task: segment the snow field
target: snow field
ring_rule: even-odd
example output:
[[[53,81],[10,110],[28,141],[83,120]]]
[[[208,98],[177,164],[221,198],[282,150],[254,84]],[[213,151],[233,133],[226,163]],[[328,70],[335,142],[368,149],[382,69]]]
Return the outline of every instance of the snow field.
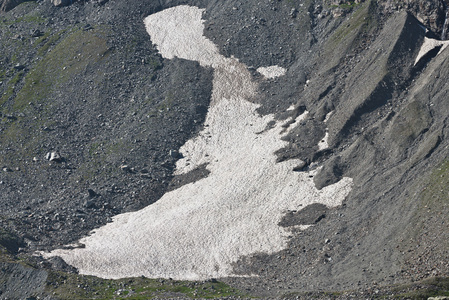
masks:
[[[299,210],[313,203],[321,203],[331,207],[339,206],[351,190],[353,180],[345,177],[339,182],[320,190],[316,190],[313,180],[314,172],[294,172],[293,169],[301,160],[292,160],[276,163],[274,152],[288,144],[281,140],[282,124],[278,122],[274,128],[265,130],[268,123],[274,119],[272,115],[260,116],[256,111],[258,105],[248,101],[256,95],[256,85],[246,67],[236,59],[222,57],[214,44],[203,36],[202,10],[195,7],[177,6],[149,16],[145,20],[147,31],[163,56],[167,58],[177,57],[197,61],[202,65],[214,68],[212,101],[206,119],[204,129],[198,136],[190,140],[180,149],[184,158],[178,161],[176,174],[184,174],[206,163],[210,176],[167,193],[157,202],[136,212],[122,214],[113,218],[113,222],[95,230],[88,236],[79,241],[86,247],[69,250],[58,249],[44,256],[60,256],[68,263],[79,269],[80,273],[107,278],[118,278],[140,276],[169,278],[187,280],[202,280],[233,275],[233,264],[241,257],[260,252],[273,253],[282,250],[287,246],[289,230],[277,225],[287,210]],[[272,68],[276,74],[282,75],[279,68]],[[275,76],[271,71],[266,77]]]

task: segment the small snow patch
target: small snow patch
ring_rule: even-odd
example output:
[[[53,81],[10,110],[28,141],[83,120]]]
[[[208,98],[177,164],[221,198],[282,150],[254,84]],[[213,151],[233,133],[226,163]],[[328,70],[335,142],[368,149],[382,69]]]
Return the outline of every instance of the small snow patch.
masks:
[[[421,58],[424,56],[432,50],[436,48],[437,47],[441,46],[441,48],[438,53],[437,55],[438,55],[449,45],[449,41],[443,41],[429,38],[425,37],[422,45],[418,55],[415,60],[414,66],[415,65],[421,60]]]
[[[295,105],[291,105],[288,109],[287,107],[287,111],[293,111],[295,109]]]
[[[218,48],[214,43],[203,36],[204,21],[201,19],[204,9],[188,6],[177,6],[162,11],[154,15],[151,15],[144,20],[147,31],[160,52],[166,58],[171,59],[175,57],[183,58],[189,60],[197,61],[203,66],[218,66],[225,58],[219,54]],[[182,11],[182,14],[178,13]]]
[[[314,225],[297,225],[289,227],[293,229],[298,229],[303,231],[311,227],[312,226]]]
[[[325,118],[324,123],[327,123],[332,115],[333,113],[333,111],[332,111],[328,113],[327,114]]]
[[[323,150],[324,150],[329,148],[328,139],[329,134],[326,129],[326,132],[324,138],[318,143],[318,147],[320,151]]]
[[[266,78],[271,79],[282,76],[286,74],[286,69],[275,65],[275,66],[264,67],[260,67],[256,70]]]

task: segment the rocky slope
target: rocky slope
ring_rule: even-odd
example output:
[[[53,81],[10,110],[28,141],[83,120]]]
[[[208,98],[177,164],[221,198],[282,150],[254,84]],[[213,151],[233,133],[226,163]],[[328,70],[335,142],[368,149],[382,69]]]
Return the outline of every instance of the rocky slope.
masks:
[[[183,175],[174,175],[176,161],[182,158],[179,148],[202,130],[212,97],[213,69],[182,58],[164,59],[147,34],[142,20],[151,14],[183,3],[204,8],[204,35],[217,46],[221,55],[236,58],[246,66],[259,86],[253,102],[260,105],[257,112],[262,116],[272,114],[278,122],[297,117],[308,110],[307,118],[288,126],[290,131],[283,139],[289,144],[276,152],[279,163],[300,158],[304,163],[296,168],[296,172],[318,171],[312,179],[317,189],[323,189],[345,177],[353,179],[353,189],[341,206],[334,208],[318,205],[287,211],[279,224],[291,231],[288,248],[274,254],[260,253],[242,257],[234,266],[234,274],[258,276],[219,278],[224,282],[248,295],[305,297],[340,298],[383,297],[421,289],[443,294],[448,292],[449,261],[449,228],[446,223],[449,210],[447,134],[448,50],[438,45],[416,61],[426,38],[441,38],[445,25],[446,3],[442,1],[289,1],[143,1],[75,1],[70,5],[57,7],[53,1],[16,2],[4,0],[0,17],[0,202],[0,243],[2,247],[0,283],[0,298],[11,299],[35,296],[63,298],[83,292],[82,297],[94,297],[96,291],[105,291],[103,281],[70,275],[75,270],[56,257],[48,261],[31,255],[74,243],[118,214],[138,210],[155,202],[166,192],[207,176],[209,172],[206,165]],[[277,65],[286,69],[284,76],[263,81],[256,68]],[[298,225],[314,225],[303,231],[296,229]],[[119,283],[106,283],[113,288],[119,289]],[[390,286],[412,284],[396,290]],[[112,295],[96,294],[103,299]],[[167,296],[181,296],[168,291]]]

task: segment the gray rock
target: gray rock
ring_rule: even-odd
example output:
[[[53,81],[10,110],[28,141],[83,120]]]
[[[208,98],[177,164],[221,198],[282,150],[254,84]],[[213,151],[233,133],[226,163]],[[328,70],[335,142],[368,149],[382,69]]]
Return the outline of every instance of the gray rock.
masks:
[[[16,64],[14,67],[14,69],[18,70],[22,70],[25,69],[25,66],[20,64]]]
[[[62,161],[62,158],[59,153],[55,152],[51,152],[49,156],[48,153],[46,157],[50,157],[48,159],[49,161],[60,162]]]
[[[344,163],[340,156],[335,156],[326,162],[323,167],[313,179],[315,184],[316,188],[320,190],[325,187],[329,185],[333,184],[339,181],[342,177],[344,173],[345,167]]]
[[[333,17],[336,18],[337,18],[341,17],[345,15],[345,13],[344,9],[340,8],[337,8],[333,10],[332,13]]]
[[[297,14],[297,12],[298,12],[296,8],[292,8],[289,14],[291,18],[296,18]]]
[[[315,203],[310,205],[309,205],[304,208],[297,211],[290,211],[285,214],[282,219],[279,223],[279,226],[286,227],[301,225],[312,225],[316,224],[325,218],[328,210],[326,206],[322,204]]]
[[[67,6],[73,3],[73,1],[71,0],[52,0],[52,4],[57,7]]]

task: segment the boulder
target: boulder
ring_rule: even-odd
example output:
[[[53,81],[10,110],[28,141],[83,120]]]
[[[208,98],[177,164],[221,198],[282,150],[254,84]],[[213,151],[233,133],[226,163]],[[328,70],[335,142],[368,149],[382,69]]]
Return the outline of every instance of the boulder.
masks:
[[[62,157],[58,154],[60,153],[54,152],[50,152],[48,153],[47,153],[45,158],[50,161],[59,162],[61,162],[62,161]]]
[[[52,4],[57,7],[67,6],[73,3],[73,0],[52,0]]]

